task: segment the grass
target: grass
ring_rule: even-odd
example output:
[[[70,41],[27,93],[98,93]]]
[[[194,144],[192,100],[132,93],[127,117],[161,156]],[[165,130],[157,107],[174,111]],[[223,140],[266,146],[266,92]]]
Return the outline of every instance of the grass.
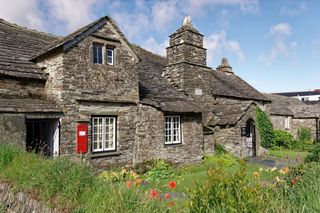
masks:
[[[307,152],[302,152],[290,150],[269,150],[269,154],[270,156],[284,159],[293,160],[297,160],[297,157],[301,159],[305,159],[304,158],[311,153]]]

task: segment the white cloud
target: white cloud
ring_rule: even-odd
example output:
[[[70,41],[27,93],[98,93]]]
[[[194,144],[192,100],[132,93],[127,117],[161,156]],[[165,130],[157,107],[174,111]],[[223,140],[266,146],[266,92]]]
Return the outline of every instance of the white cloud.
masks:
[[[286,5],[287,6],[282,7],[280,11],[280,15],[287,16],[297,16],[301,14],[302,14],[307,11],[308,8],[307,7],[305,3],[302,3],[300,4],[296,7],[290,7]]]
[[[230,53],[235,55],[240,61],[245,59],[245,55],[242,50],[239,43],[237,41],[228,39],[226,31],[222,30],[220,32],[214,33],[209,36],[204,38],[204,47],[207,48],[207,60],[209,64],[215,59],[219,57],[219,59],[223,57],[222,54]]]
[[[146,49],[154,53],[164,56],[166,56],[166,47],[170,46],[169,45],[169,41],[168,39],[164,41],[159,43],[152,37],[151,37],[147,39],[141,46]]]
[[[29,28],[41,30],[44,30],[45,25],[41,16],[42,14],[39,8],[39,1],[37,0],[14,0],[16,1],[10,0],[0,0],[0,6],[1,4],[0,10],[1,18],[3,18],[8,21],[16,23],[20,25],[25,26]]]
[[[97,4],[100,0],[90,0],[86,1],[78,0],[48,0],[49,12],[51,17],[58,21],[62,22],[64,24],[65,30],[69,33],[89,23],[94,20],[95,16],[93,12],[92,7]],[[59,27],[60,27],[61,30],[61,24]]]
[[[175,18],[178,12],[177,6],[177,2],[174,0],[168,0],[166,1],[159,1],[155,3],[152,7],[153,26],[154,26],[157,31],[161,31],[165,29],[170,22]]]
[[[281,23],[271,26],[269,33],[272,36],[290,36],[292,33],[292,26],[291,28],[290,24],[286,23]]]

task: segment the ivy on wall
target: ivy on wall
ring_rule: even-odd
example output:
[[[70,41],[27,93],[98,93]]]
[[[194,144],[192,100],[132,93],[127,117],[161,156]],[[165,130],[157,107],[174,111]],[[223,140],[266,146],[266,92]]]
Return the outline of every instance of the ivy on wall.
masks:
[[[257,106],[256,109],[256,114],[257,126],[259,131],[260,137],[260,142],[261,146],[268,149],[274,146],[275,137],[272,124],[267,114],[261,109]]]

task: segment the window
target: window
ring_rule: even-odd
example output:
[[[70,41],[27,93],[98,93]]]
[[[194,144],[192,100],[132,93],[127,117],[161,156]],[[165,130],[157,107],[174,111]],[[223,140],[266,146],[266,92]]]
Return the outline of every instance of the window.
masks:
[[[93,117],[92,120],[92,135],[93,149],[92,147],[93,152],[102,151],[107,151],[116,150],[116,118],[114,117]]]
[[[98,64],[102,64],[102,48],[103,46],[99,44],[93,44],[93,63]]]
[[[287,117],[285,119],[285,123],[284,121],[285,125],[285,129],[290,129],[290,119],[291,118]]]
[[[180,122],[180,116],[178,115],[172,115],[168,116],[165,116],[165,144],[177,144],[181,143]]]
[[[114,49],[107,47],[106,50],[106,63],[109,65],[113,65],[114,63]]]

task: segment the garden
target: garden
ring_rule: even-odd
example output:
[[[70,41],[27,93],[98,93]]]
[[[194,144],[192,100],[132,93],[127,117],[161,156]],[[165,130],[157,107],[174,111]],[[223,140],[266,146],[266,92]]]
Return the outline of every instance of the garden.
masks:
[[[24,191],[53,207],[58,207],[64,212],[320,212],[320,192],[320,169],[319,160],[320,146],[318,145],[306,158],[308,162],[300,163],[293,167],[269,168],[256,164],[252,164],[239,159],[225,152],[221,146],[216,146],[216,155],[206,156],[202,164],[183,167],[176,167],[162,160],[145,161],[131,168],[122,168],[97,172],[86,161],[72,160],[68,158],[47,159],[37,155],[21,151],[7,145],[1,145],[0,150],[0,181],[12,183],[15,191]]]

